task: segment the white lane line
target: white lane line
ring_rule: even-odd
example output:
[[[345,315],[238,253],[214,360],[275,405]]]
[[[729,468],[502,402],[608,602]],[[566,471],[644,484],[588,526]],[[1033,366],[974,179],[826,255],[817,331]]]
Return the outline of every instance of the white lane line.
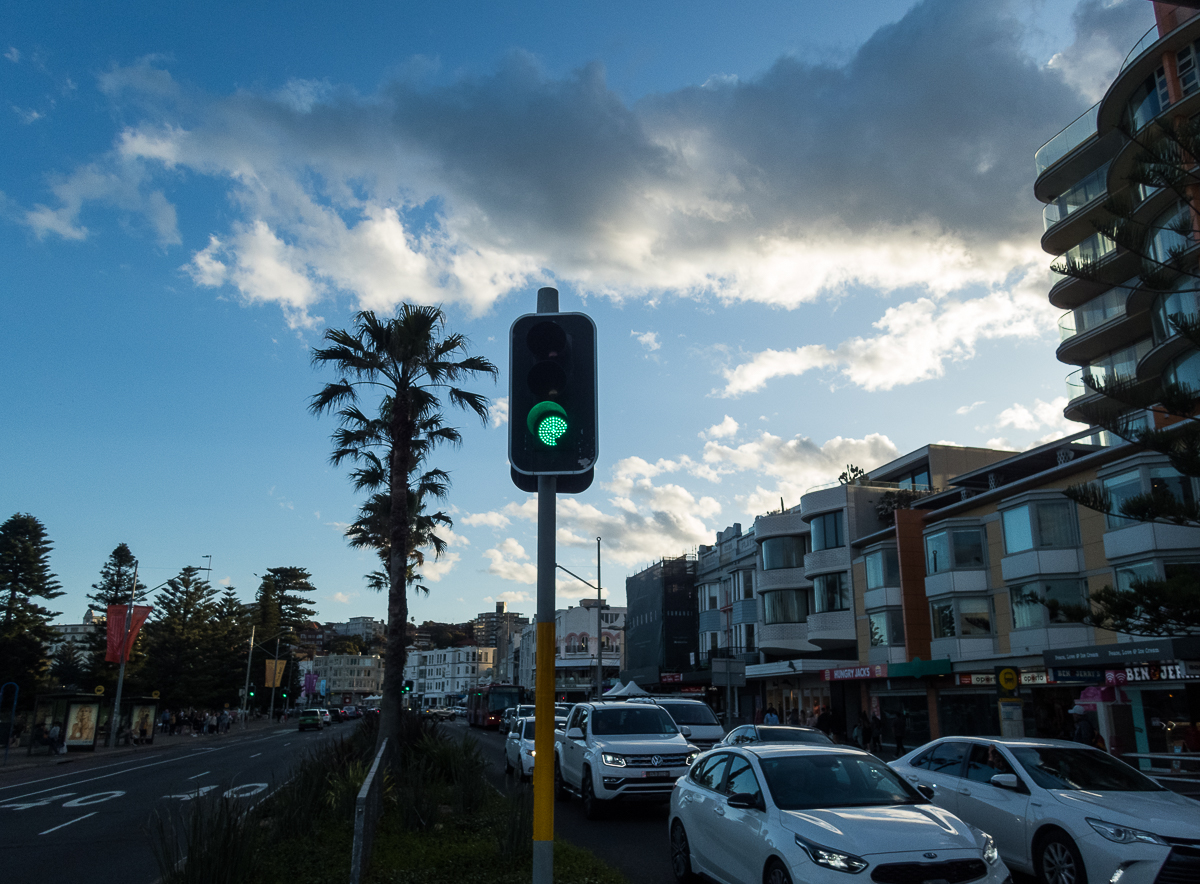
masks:
[[[264,753],[257,753],[248,757],[252,758],[257,757],[258,757],[262,755]]]
[[[136,770],[143,769],[186,760],[187,759],[182,757],[173,759],[166,759],[162,761],[149,763],[138,767],[130,768],[120,771],[80,780],[74,783],[62,785],[78,785],[128,773]],[[63,786],[56,786],[5,799],[7,801],[15,801],[23,798],[41,794]]]
[[[65,827],[94,815],[99,812],[90,813],[47,830],[39,833],[39,835],[45,835]]]
[[[187,779],[192,780],[208,775],[211,771],[207,771],[203,772]]]

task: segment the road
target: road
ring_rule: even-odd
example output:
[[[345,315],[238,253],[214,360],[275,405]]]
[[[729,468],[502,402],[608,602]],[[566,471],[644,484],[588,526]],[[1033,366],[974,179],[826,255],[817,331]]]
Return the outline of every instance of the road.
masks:
[[[66,764],[44,764],[35,768],[0,773],[0,863],[4,880],[16,883],[50,880],[87,881],[107,884],[149,884],[160,876],[152,853],[148,822],[153,812],[178,812],[199,795],[217,792],[245,801],[259,801],[284,780],[293,763],[310,748],[347,733],[354,724],[334,725],[322,731],[300,733],[291,723],[220,736],[196,737],[166,749],[151,749],[125,757],[69,755]]]
[[[631,884],[667,884],[675,880],[671,871],[667,830],[667,809],[665,804],[629,804],[615,805],[604,819],[590,821],[585,818],[579,801],[573,798],[566,801],[555,801],[555,833],[572,843],[590,851],[626,876]],[[461,720],[443,725],[449,734],[460,738],[467,732],[477,739],[486,759],[490,762],[489,775],[495,785],[505,791],[513,788],[517,780],[504,774],[503,736],[500,732],[470,728]]]

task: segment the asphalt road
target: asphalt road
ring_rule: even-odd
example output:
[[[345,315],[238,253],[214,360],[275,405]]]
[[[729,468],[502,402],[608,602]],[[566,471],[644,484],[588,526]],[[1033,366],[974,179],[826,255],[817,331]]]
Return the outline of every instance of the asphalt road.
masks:
[[[605,818],[591,822],[585,818],[579,800],[573,798],[555,802],[555,833],[576,845],[585,848],[626,876],[630,884],[672,884],[675,880],[671,871],[667,830],[667,806],[663,804],[614,804]],[[496,786],[506,791],[514,787],[518,780],[504,775],[503,734],[495,731],[469,728],[463,720],[443,725],[451,735],[462,737],[467,731],[478,740],[485,757],[491,764],[489,775]]]
[[[334,725],[322,731],[299,733],[293,723],[220,736],[196,737],[166,749],[154,749],[120,758],[69,755],[65,764],[44,764],[35,768],[0,773],[0,876],[5,882],[84,881],[112,884],[150,884],[160,876],[152,851],[148,824],[153,812],[180,812],[199,795],[219,792],[242,801],[260,801],[284,780],[293,763],[313,746],[348,733],[354,723]]]

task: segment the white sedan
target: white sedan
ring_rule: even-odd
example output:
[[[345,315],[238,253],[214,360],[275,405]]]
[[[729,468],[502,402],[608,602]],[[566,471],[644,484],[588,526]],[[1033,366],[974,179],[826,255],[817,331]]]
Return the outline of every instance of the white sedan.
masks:
[[[668,821],[672,867],[678,881],[691,881],[698,872],[725,884],[850,884],[849,875],[864,873],[861,880],[887,884],[933,881],[999,884],[1012,880],[990,837],[936,806],[875,757],[861,750],[831,745],[759,744],[714,749],[698,758],[674,787]]]
[[[934,790],[933,802],[993,835],[1003,860],[1011,867],[1037,876],[1044,884],[1140,884],[1200,881],[1200,804],[1163,788],[1136,769],[1106,753],[1078,743],[1058,740],[948,737],[936,740],[890,763],[909,783]]]
[[[535,719],[530,716],[514,719],[507,734],[505,744],[505,773],[510,775],[515,769],[523,780],[531,779],[535,757],[534,744],[535,734]]]

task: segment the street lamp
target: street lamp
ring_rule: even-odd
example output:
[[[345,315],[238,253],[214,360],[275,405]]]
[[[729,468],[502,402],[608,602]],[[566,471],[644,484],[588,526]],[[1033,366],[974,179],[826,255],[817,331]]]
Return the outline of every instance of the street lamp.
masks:
[[[244,689],[243,694],[243,729],[246,725],[250,694],[250,676],[253,648],[258,647],[266,653],[267,649],[261,644],[255,642],[255,635],[256,625],[252,625],[252,632],[249,641],[248,654]],[[285,630],[263,640],[264,642],[269,641],[273,638],[276,642],[275,653],[273,657],[275,664],[271,681],[272,692],[269,713],[269,718],[273,718],[275,687],[276,681],[279,680],[278,666],[280,638],[284,635],[290,634],[291,630]]]
[[[596,672],[595,695],[596,699],[600,699],[603,692],[602,626],[602,611],[606,606],[602,602],[600,550],[601,537],[596,536],[597,552],[597,583],[593,585],[556,562],[556,567],[564,571],[586,585],[596,590],[597,594],[596,610],[597,614],[596,647]]]

